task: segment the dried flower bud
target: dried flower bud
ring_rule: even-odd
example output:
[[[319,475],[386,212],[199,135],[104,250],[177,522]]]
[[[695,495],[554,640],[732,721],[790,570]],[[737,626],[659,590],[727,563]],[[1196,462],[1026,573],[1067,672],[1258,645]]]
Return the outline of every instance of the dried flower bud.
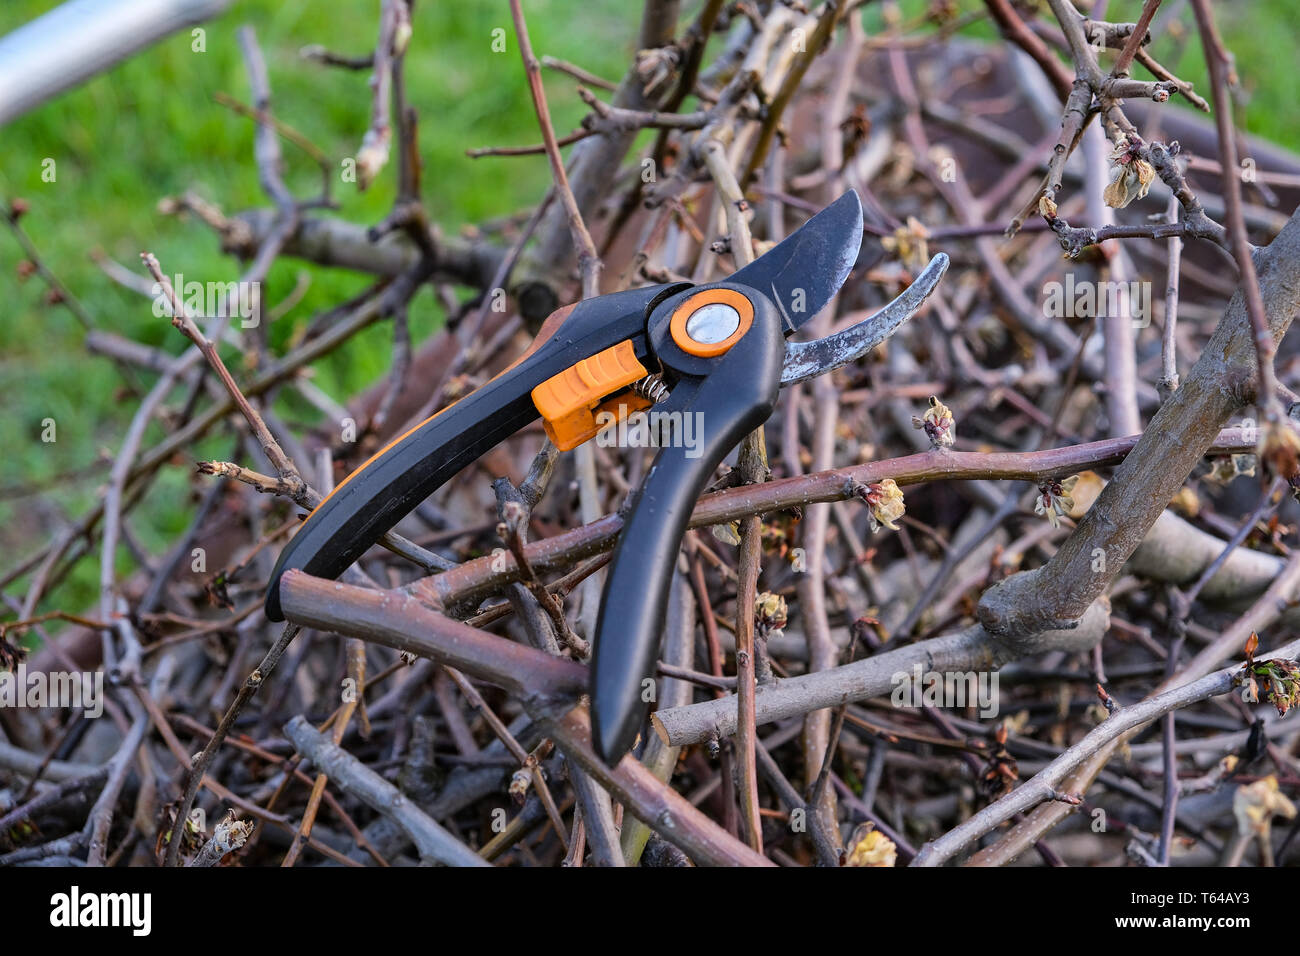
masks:
[[[1231,455],[1214,459],[1210,471],[1203,477],[1212,484],[1224,485],[1239,476],[1255,476],[1255,455],[1243,454],[1233,454]]]
[[[776,524],[765,524],[761,528],[761,541],[764,554],[772,554],[779,558],[785,556],[789,550],[788,538],[785,529]]]
[[[29,211],[29,204],[23,198],[15,198],[10,201],[9,214],[10,218],[16,223],[25,213]]]
[[[652,95],[671,79],[681,59],[681,52],[676,46],[668,46],[638,51],[635,58],[635,68],[638,77],[641,81],[643,94],[648,97]]]
[[[1135,199],[1140,199],[1146,196],[1155,177],[1155,171],[1151,164],[1139,156],[1140,142],[1130,143],[1126,137],[1121,136],[1116,139],[1111,158],[1111,167],[1109,173],[1109,184],[1102,195],[1106,205],[1116,208],[1124,208]]]
[[[521,767],[513,773],[508,788],[508,793],[517,806],[522,806],[525,800],[532,781],[532,771],[527,767]]]
[[[1272,704],[1280,716],[1285,716],[1291,708],[1300,704],[1300,665],[1293,661],[1278,659],[1271,659],[1252,665],[1249,680],[1254,686],[1256,694],[1262,689],[1264,702]]]
[[[1005,721],[993,731],[989,756],[983,768],[978,782],[981,792],[991,799],[996,799],[1006,794],[1019,779],[1018,763],[1005,747],[1008,737],[1008,728]]]
[[[924,430],[933,448],[951,447],[955,440],[954,418],[949,408],[940,402],[937,397],[931,396],[929,400],[929,407],[924,416],[912,418],[913,426]]]
[[[450,401],[458,400],[473,391],[478,386],[471,375],[457,375],[449,380],[444,391],[446,398]]]
[[[733,521],[726,524],[722,524],[710,526],[710,531],[714,538],[722,543],[734,546],[740,544],[739,521]]]
[[[402,56],[406,51],[413,31],[409,16],[404,16],[399,21],[394,32],[392,47],[393,56]]]
[[[871,121],[864,104],[857,104],[841,124],[839,128],[841,133],[843,157],[846,163],[856,155],[862,144],[866,142],[871,130]]]
[[[254,825],[251,821],[240,820],[236,819],[234,811],[227,811],[226,816],[214,827],[212,839],[216,849],[222,856],[244,846],[252,832]]]
[[[1067,516],[1074,506],[1074,501],[1071,493],[1079,478],[1077,474],[1060,481],[1050,481],[1040,485],[1039,494],[1035,501],[1035,515],[1046,515],[1054,529],[1060,526],[1060,517]]]
[[[24,281],[36,273],[38,267],[31,260],[23,259],[17,263],[16,270],[17,277],[20,282]]]
[[[1184,487],[1171,498],[1170,507],[1185,517],[1194,518],[1199,514],[1199,499],[1195,492],[1190,487]]]
[[[1273,816],[1291,819],[1296,816],[1296,807],[1281,791],[1275,775],[1269,775],[1250,784],[1239,787],[1234,795],[1233,804],[1234,814],[1237,820],[1239,833],[1244,836],[1268,834]]]
[[[883,834],[874,829],[874,824],[866,821],[856,828],[850,839],[850,846],[843,865],[851,867],[895,867],[897,858],[896,845]]]
[[[1249,703],[1259,702],[1262,688],[1265,702],[1273,704],[1281,717],[1300,702],[1300,664],[1293,660],[1277,658],[1255,661],[1255,654],[1259,646],[1258,633],[1252,632],[1244,648],[1245,665],[1235,678],[1235,682],[1243,686],[1242,701]]]
[[[906,224],[898,227],[892,236],[881,237],[880,243],[886,251],[895,253],[904,264],[911,268],[923,268],[929,260],[928,244],[929,232],[921,222],[914,217],[908,217]]]
[[[886,478],[877,483],[859,486],[855,492],[869,507],[869,523],[873,534],[882,526],[895,531],[899,530],[894,522],[903,516],[905,509],[903,493],[894,480]]]
[[[757,626],[765,633],[783,630],[788,620],[786,600],[781,595],[768,591],[758,594],[755,600],[755,618]]]
[[[1267,423],[1261,428],[1257,451],[1259,459],[1263,462],[1267,473],[1290,480],[1300,472],[1300,433],[1288,419],[1275,423]]]
[[[364,191],[373,181],[389,160],[391,137],[390,127],[385,126],[379,129],[373,128],[367,131],[362,140],[361,146],[355,158],[357,183],[358,189]]]
[[[850,633],[853,641],[860,647],[870,647],[888,642],[890,635],[878,617],[879,609],[873,607],[865,614],[856,619],[850,626]]]

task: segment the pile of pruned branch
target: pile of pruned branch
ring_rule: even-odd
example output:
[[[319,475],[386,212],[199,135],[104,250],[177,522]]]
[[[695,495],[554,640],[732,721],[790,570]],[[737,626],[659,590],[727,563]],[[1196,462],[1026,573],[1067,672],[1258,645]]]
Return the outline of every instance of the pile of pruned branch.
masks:
[[[93,670],[109,677],[104,721],[75,710],[0,710],[0,863],[166,864],[845,865],[1041,862],[1270,864],[1295,860],[1296,704],[1297,487],[1296,350],[1279,346],[1300,301],[1300,162],[1235,130],[1236,77],[1207,1],[1130,3],[1135,22],[1093,20],[1070,3],[935,3],[911,21],[890,1],[646,0],[627,73],[613,83],[533,52],[520,0],[510,5],[541,144],[470,149],[467,163],[549,162],[554,184],[533,209],[454,237],[429,220],[403,61],[434,50],[406,0],[384,0],[373,53],[359,58],[309,46],[302,69],[347,69],[369,78],[373,117],[350,164],[357,187],[394,175],[398,200],[380,223],[345,222],[329,213],[336,164],[292,129],[293,104],[274,104],[254,31],[240,31],[251,102],[228,101],[257,125],[255,160],[269,204],[234,215],[195,194],[168,198],[166,208],[216,232],[251,284],[290,258],[374,274],[371,287],[313,318],[285,351],[271,350],[265,330],[295,303],[270,303],[255,329],[188,311],[151,254],[140,269],[104,262],[112,276],[147,295],[157,280],[186,349],[158,351],[93,327],[86,347],[118,364],[138,409],[96,506],[0,577],[13,618],[0,632],[0,651],[17,667],[20,637],[41,639],[28,671]],[[508,366],[552,309],[578,299],[648,283],[725,278],[850,187],[864,198],[867,242],[843,293],[809,327],[814,337],[858,321],[905,287],[934,250],[954,264],[924,312],[865,360],[786,392],[768,426],[748,438],[698,503],[676,570],[650,719],[634,754],[610,768],[593,753],[584,691],[604,564],[653,450],[590,444],[560,456],[539,427],[526,428],[437,492],[337,583],[291,571],[280,592],[289,623],[277,631],[261,613],[271,563],[306,511],[378,447]],[[228,436],[229,461],[198,461],[193,523],[166,554],[137,554],[135,571],[119,577],[112,560],[160,475],[191,460],[197,440]],[[311,381],[310,365],[378,322],[393,331],[390,374],[361,396],[328,395]],[[1211,78],[1206,100],[1154,58],[1152,35],[1202,46]],[[78,561],[101,561],[99,606],[39,615]],[[560,70],[591,111],[573,132],[552,129],[541,71]],[[294,196],[281,176],[283,142],[321,162],[323,193]],[[413,344],[407,318],[426,286],[448,312],[441,332]],[[927,698],[921,677],[965,674],[990,700]],[[962,29],[991,20],[1003,42],[978,45]],[[145,425],[161,417],[168,438],[146,448]],[[320,411],[314,422],[281,417],[305,403]],[[862,13],[876,6],[886,27],[868,34]],[[62,289],[32,248],[32,271]],[[21,202],[7,216],[21,238]]]

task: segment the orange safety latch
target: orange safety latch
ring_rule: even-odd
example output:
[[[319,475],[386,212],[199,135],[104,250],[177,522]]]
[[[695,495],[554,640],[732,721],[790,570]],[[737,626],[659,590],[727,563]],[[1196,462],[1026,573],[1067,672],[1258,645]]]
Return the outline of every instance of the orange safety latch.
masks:
[[[636,411],[644,410],[653,404],[650,400],[634,392],[612,395],[650,374],[636,357],[632,341],[627,340],[580,361],[537,386],[531,393],[534,404],[542,416],[546,433],[560,450],[570,450],[594,437],[609,421],[597,425],[597,417],[604,412],[612,413],[619,420]]]

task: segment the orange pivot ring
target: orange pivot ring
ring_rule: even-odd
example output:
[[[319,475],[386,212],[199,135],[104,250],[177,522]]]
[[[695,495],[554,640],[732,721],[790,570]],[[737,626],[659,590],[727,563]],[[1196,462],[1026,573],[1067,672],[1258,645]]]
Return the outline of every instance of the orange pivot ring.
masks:
[[[676,308],[670,321],[670,332],[675,344],[690,355],[707,358],[724,354],[750,329],[754,315],[754,308],[749,299],[740,292],[725,288],[704,289],[691,295]]]

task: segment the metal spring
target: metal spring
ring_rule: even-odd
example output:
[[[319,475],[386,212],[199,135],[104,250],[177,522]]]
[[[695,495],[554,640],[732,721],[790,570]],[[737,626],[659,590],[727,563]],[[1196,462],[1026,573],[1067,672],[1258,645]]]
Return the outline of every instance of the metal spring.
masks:
[[[631,390],[656,404],[668,396],[670,389],[663,383],[658,375],[650,375],[632,384]]]

